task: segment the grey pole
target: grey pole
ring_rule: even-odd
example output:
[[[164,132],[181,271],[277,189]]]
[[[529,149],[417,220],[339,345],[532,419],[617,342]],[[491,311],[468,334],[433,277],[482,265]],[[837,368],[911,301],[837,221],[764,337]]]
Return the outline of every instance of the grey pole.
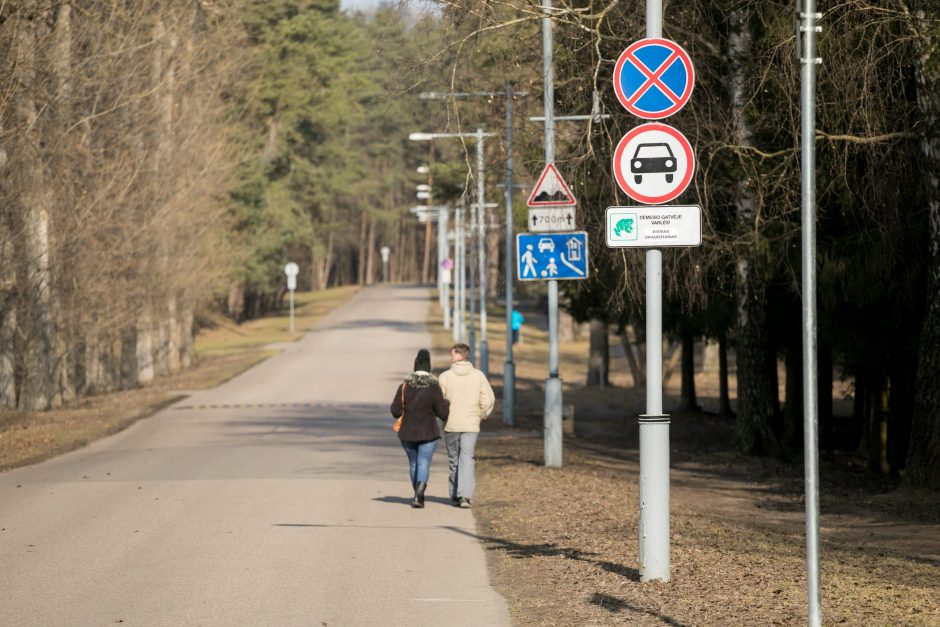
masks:
[[[646,302],[647,384],[646,413],[639,417],[640,451],[640,479],[639,492],[640,500],[639,553],[641,581],[668,581],[670,576],[669,463],[669,417],[663,414],[662,391],[662,251],[650,248],[646,253]],[[662,37],[662,0],[646,0],[646,37],[651,38]]]
[[[440,290],[440,304],[442,309],[444,326],[445,329],[451,329],[451,324],[449,293],[450,283],[443,281],[442,262],[449,257],[449,245],[447,235],[448,231],[449,213],[446,208],[442,208],[439,212],[438,219],[438,274]],[[453,268],[449,273],[453,276]]]
[[[485,190],[484,137],[483,128],[477,127],[476,134],[477,180],[477,224],[479,277],[480,317],[479,369],[488,377],[488,358],[486,292],[487,288],[485,240],[486,223],[485,216]]]
[[[463,341],[463,330],[464,326],[463,309],[464,274],[463,251],[463,211],[462,204],[458,204],[455,211],[455,279],[453,339],[455,343]]]
[[[563,454],[562,415],[562,382],[558,374],[558,280],[549,280],[548,285],[549,351],[549,375],[545,384],[544,424],[544,464],[548,467],[561,467]],[[542,0],[541,6],[545,15],[542,20],[544,105],[545,125],[544,129],[545,157],[546,163],[553,163],[555,155],[554,139],[553,49],[552,18],[552,0]]]
[[[294,289],[289,290],[290,294],[290,333],[293,334],[295,330],[294,297]]]
[[[515,426],[514,409],[515,386],[512,337],[513,287],[513,265],[514,261],[513,248],[513,173],[512,150],[513,117],[512,102],[513,94],[511,82],[506,83],[506,179],[505,202],[506,221],[505,228],[505,296],[506,318],[506,359],[504,364],[503,385],[503,423],[508,426]]]
[[[808,626],[817,627],[822,626],[819,555],[819,516],[818,449],[817,432],[818,426],[817,371],[816,263],[815,96],[816,64],[820,62],[816,55],[816,34],[820,29],[817,25],[816,0],[803,0],[802,27],[804,50],[801,56],[801,133],[802,215],[802,276],[803,378],[805,496],[808,610]]]
[[[469,275],[470,279],[469,290],[467,296],[469,303],[469,339],[468,343],[470,351],[470,363],[476,363],[476,296],[475,291],[478,282],[477,271],[477,267],[475,263],[475,248],[473,242],[477,227],[476,222],[477,215],[471,203],[469,210],[469,253],[467,257],[469,262]]]

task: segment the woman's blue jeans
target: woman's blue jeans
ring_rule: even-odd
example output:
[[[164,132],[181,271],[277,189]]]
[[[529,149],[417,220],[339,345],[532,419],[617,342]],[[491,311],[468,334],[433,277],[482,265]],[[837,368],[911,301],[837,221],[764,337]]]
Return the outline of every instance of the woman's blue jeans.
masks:
[[[410,477],[413,488],[419,483],[428,483],[431,460],[438,444],[437,440],[422,442],[400,442],[408,457],[410,472]]]

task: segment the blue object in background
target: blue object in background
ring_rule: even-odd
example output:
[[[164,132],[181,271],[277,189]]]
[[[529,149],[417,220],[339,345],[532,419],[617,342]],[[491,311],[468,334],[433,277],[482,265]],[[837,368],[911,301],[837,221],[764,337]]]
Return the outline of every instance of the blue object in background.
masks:
[[[521,328],[524,323],[525,319],[523,315],[517,310],[513,310],[511,316],[511,328],[513,331],[517,331]]]
[[[543,233],[539,234],[523,233],[517,235],[517,277],[519,281],[587,279],[588,275],[588,245],[586,232],[567,232],[565,233]]]

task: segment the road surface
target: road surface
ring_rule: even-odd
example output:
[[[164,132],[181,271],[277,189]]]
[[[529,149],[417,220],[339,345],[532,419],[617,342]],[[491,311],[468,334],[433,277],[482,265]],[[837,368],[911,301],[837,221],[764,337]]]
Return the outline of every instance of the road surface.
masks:
[[[430,295],[424,288],[383,287],[366,290],[324,319],[313,332],[278,355],[214,390],[198,393],[112,437],[46,463],[0,474],[0,622],[4,625],[449,625],[509,625],[507,603],[489,585],[483,548],[477,538],[472,513],[446,504],[446,453],[441,445],[432,470],[426,509],[411,509],[406,457],[391,429],[388,405],[403,374],[410,371],[416,350],[431,343],[424,324]]]

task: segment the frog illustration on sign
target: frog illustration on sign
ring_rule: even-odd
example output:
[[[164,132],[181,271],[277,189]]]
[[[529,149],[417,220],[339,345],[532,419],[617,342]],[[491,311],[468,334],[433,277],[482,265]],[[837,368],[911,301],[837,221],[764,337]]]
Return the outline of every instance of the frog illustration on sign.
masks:
[[[633,233],[634,225],[634,220],[631,218],[624,218],[619,220],[615,226],[614,232],[616,236],[621,237],[627,234]]]

